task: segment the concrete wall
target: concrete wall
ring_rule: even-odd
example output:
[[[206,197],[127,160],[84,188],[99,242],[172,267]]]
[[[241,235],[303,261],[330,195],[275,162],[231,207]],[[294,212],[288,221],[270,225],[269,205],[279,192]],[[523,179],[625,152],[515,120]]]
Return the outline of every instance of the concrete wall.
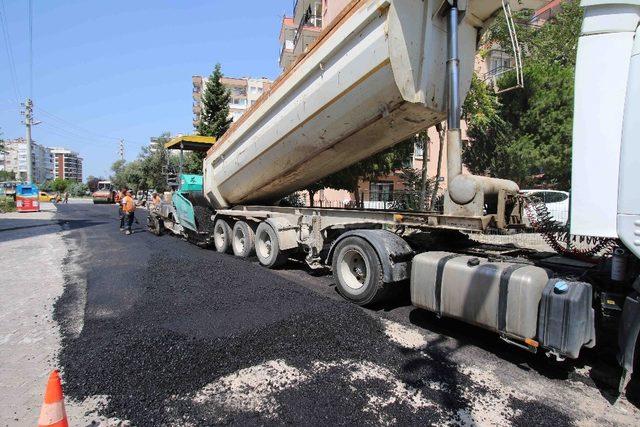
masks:
[[[351,0],[323,0],[322,10],[323,12],[323,18],[322,25],[323,29],[331,25],[333,21],[348,4],[351,3]]]

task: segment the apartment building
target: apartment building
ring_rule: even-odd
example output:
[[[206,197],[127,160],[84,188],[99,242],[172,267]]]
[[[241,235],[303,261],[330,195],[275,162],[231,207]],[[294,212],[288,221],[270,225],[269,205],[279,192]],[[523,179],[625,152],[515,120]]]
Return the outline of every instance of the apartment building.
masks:
[[[58,178],[78,182],[82,182],[83,176],[82,166],[83,160],[78,153],[64,148],[56,147],[49,149],[53,157],[53,172],[54,178]]]
[[[16,139],[5,141],[5,151],[0,157],[0,170],[10,171],[15,173],[17,180],[26,181],[27,177],[27,147],[25,138],[16,138]],[[49,149],[33,141],[31,143],[31,160],[33,175],[33,182],[40,184],[46,181],[53,179],[53,158]]]
[[[222,77],[221,82],[230,91],[229,113],[229,117],[235,121],[252,105],[253,105],[262,94],[270,89],[272,81],[266,78],[255,78],[245,77],[241,78],[227,77]],[[205,89],[208,78],[198,75],[192,76],[193,92],[193,126],[196,127],[200,119],[203,110],[202,95]]]
[[[566,0],[551,0],[548,4],[541,8],[536,11],[533,16],[530,23],[534,25],[540,26],[550,19],[556,16],[561,10],[562,5]]]
[[[310,47],[320,34],[323,28],[323,7],[327,0],[297,0],[294,5],[293,16],[283,16],[279,39],[281,45],[279,63],[280,67],[285,70],[291,67],[300,56],[307,52]]]

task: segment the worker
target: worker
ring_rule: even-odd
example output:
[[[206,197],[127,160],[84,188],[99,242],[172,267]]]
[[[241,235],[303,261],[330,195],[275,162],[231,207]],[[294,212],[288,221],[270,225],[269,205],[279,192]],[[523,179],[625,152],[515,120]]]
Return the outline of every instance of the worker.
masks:
[[[122,200],[123,217],[126,218],[126,224],[127,228],[125,234],[128,235],[132,234],[131,228],[135,218],[134,214],[136,206],[134,199],[133,199],[131,190],[127,190],[125,195]]]
[[[120,231],[124,231],[125,229],[125,217],[123,209],[123,200],[126,195],[127,189],[126,187],[122,187],[124,188],[120,189],[116,196],[116,202],[118,205],[118,211],[120,222]]]
[[[155,192],[152,194],[151,205],[151,209],[158,209],[160,206],[161,202],[161,198],[157,192]]]

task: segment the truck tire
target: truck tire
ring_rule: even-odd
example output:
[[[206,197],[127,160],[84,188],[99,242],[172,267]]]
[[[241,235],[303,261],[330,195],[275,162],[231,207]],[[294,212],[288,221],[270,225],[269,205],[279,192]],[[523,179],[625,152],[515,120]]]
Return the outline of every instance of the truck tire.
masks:
[[[273,268],[284,264],[288,258],[286,253],[280,249],[280,244],[277,232],[273,228],[271,225],[265,222],[261,222],[258,226],[255,235],[255,249],[257,258],[262,265],[269,268]]]
[[[217,252],[224,253],[231,253],[231,228],[225,219],[219,219],[215,222],[214,229],[214,234],[213,238],[215,247]]]
[[[246,221],[237,221],[234,226],[232,231],[231,240],[234,255],[244,258],[250,257],[254,251],[254,247],[255,235],[253,230]]]
[[[354,236],[346,238],[337,244],[332,261],[332,271],[339,293],[346,299],[359,305],[367,305],[380,301],[386,297],[392,284],[385,283],[383,277],[383,271],[381,263],[375,250],[367,241],[359,237]]]

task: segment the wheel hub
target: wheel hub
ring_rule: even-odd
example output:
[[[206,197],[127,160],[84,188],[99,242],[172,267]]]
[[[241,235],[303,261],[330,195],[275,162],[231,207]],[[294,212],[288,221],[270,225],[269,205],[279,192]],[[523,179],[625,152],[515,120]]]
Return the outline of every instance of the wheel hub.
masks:
[[[357,291],[364,287],[368,278],[368,265],[361,252],[355,248],[350,248],[342,254],[340,264],[341,274],[344,284],[345,285],[355,291]]]

